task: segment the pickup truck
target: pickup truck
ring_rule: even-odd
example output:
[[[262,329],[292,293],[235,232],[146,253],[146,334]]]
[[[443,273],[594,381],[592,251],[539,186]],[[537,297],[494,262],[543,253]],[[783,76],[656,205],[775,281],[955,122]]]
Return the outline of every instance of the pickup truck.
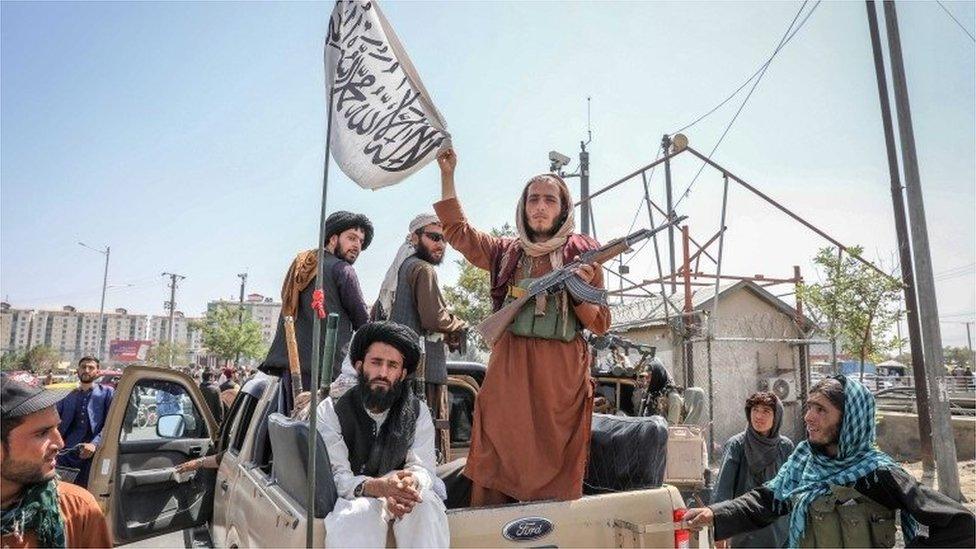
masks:
[[[120,380],[103,431],[103,444],[95,454],[89,486],[107,515],[118,545],[179,531],[207,527],[212,545],[219,547],[304,547],[306,543],[306,509],[308,425],[279,414],[279,379],[261,374],[244,385],[219,429],[197,385],[186,375],[166,368],[128,367]],[[708,531],[698,535],[674,527],[685,506],[679,490],[663,483],[656,487],[585,496],[575,501],[542,501],[478,508],[448,507],[452,547],[708,547]],[[452,455],[465,455],[474,397],[484,377],[484,366],[470,363],[450,364]],[[313,546],[324,547],[325,534],[324,519],[335,500],[325,447],[319,439]],[[137,421],[143,409],[161,390],[179,399],[181,413],[157,416],[154,426]],[[201,469],[183,476],[175,472],[176,464],[217,451],[224,452],[218,470]],[[448,464],[444,474],[460,478],[459,467]],[[447,480],[450,503],[453,483]],[[395,546],[391,533],[387,545]]]

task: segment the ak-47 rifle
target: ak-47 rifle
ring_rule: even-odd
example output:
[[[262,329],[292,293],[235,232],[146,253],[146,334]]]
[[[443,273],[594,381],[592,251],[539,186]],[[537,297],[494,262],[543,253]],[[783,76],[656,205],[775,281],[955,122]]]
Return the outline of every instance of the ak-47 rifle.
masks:
[[[554,293],[565,288],[576,300],[597,304],[606,305],[606,290],[596,288],[586,283],[576,275],[576,269],[583,264],[601,264],[623,253],[630,251],[635,243],[646,239],[669,226],[679,223],[688,216],[674,217],[666,223],[654,229],[643,229],[621,238],[616,239],[597,249],[584,252],[575,261],[536,280],[528,287],[523,295],[503,307],[481,322],[476,328],[489,345],[493,345],[501,336],[527,302],[542,292]]]

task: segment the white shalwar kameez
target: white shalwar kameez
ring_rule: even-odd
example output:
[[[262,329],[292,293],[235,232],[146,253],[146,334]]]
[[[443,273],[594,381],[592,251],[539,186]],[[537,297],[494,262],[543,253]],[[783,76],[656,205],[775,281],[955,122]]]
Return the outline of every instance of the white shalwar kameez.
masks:
[[[449,547],[450,539],[446,511],[443,500],[447,497],[443,483],[436,475],[435,439],[433,423],[427,406],[420,405],[413,445],[407,452],[404,468],[413,473],[422,501],[400,519],[395,519],[386,508],[385,501],[374,497],[354,497],[355,487],[370,477],[352,474],[347,448],[341,434],[340,424],[331,398],[327,398],[319,405],[317,427],[327,448],[338,495],[338,499],[332,512],[326,516],[326,548],[367,547],[386,547],[387,533],[391,520],[397,547],[444,548]],[[367,415],[376,422],[376,433],[387,418],[388,412],[376,414],[367,410]]]

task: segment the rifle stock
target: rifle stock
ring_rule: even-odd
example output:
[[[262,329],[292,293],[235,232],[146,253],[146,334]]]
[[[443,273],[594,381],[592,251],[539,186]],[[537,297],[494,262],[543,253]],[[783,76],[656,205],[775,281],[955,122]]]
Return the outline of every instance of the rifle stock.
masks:
[[[302,379],[300,369],[300,362],[294,324],[294,318],[291,316],[285,316],[284,323],[287,349],[293,402],[302,391]]]
[[[515,300],[504,306],[481,322],[476,328],[479,333],[490,346],[494,345],[517,315],[523,306],[532,296],[527,294]]]

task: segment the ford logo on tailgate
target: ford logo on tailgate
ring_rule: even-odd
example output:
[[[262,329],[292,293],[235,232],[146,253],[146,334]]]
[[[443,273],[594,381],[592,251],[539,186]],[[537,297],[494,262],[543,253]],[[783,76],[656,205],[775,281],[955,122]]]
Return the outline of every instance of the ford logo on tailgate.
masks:
[[[503,533],[504,537],[509,540],[519,542],[536,540],[546,536],[552,532],[554,528],[552,522],[545,518],[539,517],[525,517],[510,522],[504,526]]]

